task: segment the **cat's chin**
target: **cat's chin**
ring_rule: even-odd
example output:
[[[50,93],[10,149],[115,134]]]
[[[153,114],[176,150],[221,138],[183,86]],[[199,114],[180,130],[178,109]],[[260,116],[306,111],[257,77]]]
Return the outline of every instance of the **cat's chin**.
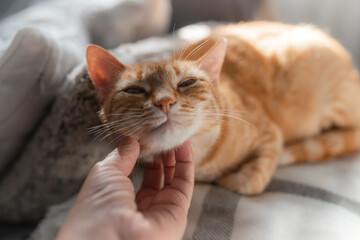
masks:
[[[169,151],[181,145],[192,136],[196,129],[189,127],[185,127],[181,124],[173,121],[169,121],[155,128],[150,131],[143,133],[138,140],[140,145],[141,151],[139,158],[143,161],[147,162],[149,161],[153,161],[154,156],[161,154],[161,153]]]

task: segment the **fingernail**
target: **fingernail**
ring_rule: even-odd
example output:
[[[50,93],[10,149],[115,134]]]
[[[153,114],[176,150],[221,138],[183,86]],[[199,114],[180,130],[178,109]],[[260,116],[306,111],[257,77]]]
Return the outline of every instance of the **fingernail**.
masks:
[[[111,159],[118,156],[119,154],[118,149],[116,148],[108,154],[105,159],[110,159],[111,157]]]

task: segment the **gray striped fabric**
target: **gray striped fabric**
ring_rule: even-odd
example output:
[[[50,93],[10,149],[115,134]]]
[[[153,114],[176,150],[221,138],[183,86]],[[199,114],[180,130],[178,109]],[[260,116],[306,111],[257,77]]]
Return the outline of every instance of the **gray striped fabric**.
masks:
[[[279,169],[274,178],[263,194],[256,196],[242,196],[217,186],[209,184],[196,184],[192,201],[188,216],[188,223],[184,238],[186,240],[332,240],[360,240],[360,154],[332,161],[316,164],[310,164],[300,165]],[[53,239],[58,229],[61,225],[73,203],[74,198],[62,204],[51,208],[47,216],[33,234],[31,239],[44,240]],[[134,177],[135,185],[140,185],[142,169],[138,169]]]
[[[195,188],[193,200],[188,218],[189,220],[184,239],[217,239],[252,239],[256,240],[289,239],[312,239],[320,240],[339,239],[360,240],[360,154],[329,162],[316,164],[306,164],[279,169],[275,177],[263,194],[254,197],[242,196],[214,185],[198,184]]]

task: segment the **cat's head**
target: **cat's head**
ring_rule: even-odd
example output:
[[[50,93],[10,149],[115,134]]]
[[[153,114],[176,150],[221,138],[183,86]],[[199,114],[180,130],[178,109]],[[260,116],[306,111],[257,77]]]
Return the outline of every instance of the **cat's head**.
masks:
[[[106,127],[115,136],[125,135],[135,137],[145,149],[157,152],[169,150],[181,144],[195,134],[208,129],[218,120],[219,116],[215,114],[219,106],[217,88],[220,73],[224,58],[226,46],[226,39],[221,39],[214,42],[199,59],[189,61],[183,58],[173,59],[167,61],[151,62],[128,66],[124,65],[104,49],[91,44],[87,49],[87,57],[88,69],[97,91],[99,98],[103,103],[100,115],[102,121]]]

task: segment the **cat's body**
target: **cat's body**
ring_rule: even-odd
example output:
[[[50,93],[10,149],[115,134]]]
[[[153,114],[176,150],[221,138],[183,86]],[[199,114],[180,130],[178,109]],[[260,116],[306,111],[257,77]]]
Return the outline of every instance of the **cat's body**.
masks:
[[[265,188],[278,165],[298,162],[317,161],[347,154],[360,149],[360,84],[358,80],[358,74],[351,61],[351,57],[340,44],[321,31],[311,26],[296,26],[266,22],[252,22],[219,27],[214,30],[213,36],[180,52],[170,62],[152,63],[126,67],[119,63],[116,69],[121,70],[107,78],[117,79],[114,84],[107,84],[111,90],[102,91],[105,101],[102,113],[103,122],[123,122],[127,119],[119,117],[128,114],[128,121],[142,110],[135,123],[137,129],[112,127],[111,131],[134,136],[138,138],[144,149],[145,157],[173,148],[189,138],[193,147],[196,165],[196,179],[202,181],[214,181],[231,190],[247,194],[259,193]],[[97,76],[96,66],[99,62],[91,61],[91,52],[88,59],[90,73],[96,85],[101,87],[102,77]],[[134,94],[134,80],[144,92]],[[111,67],[104,66],[107,72],[111,72]],[[131,114],[125,109],[135,109]],[[227,38],[227,49],[225,41],[220,38]],[[142,122],[139,118],[148,119]],[[142,125],[140,133],[138,125]]]

